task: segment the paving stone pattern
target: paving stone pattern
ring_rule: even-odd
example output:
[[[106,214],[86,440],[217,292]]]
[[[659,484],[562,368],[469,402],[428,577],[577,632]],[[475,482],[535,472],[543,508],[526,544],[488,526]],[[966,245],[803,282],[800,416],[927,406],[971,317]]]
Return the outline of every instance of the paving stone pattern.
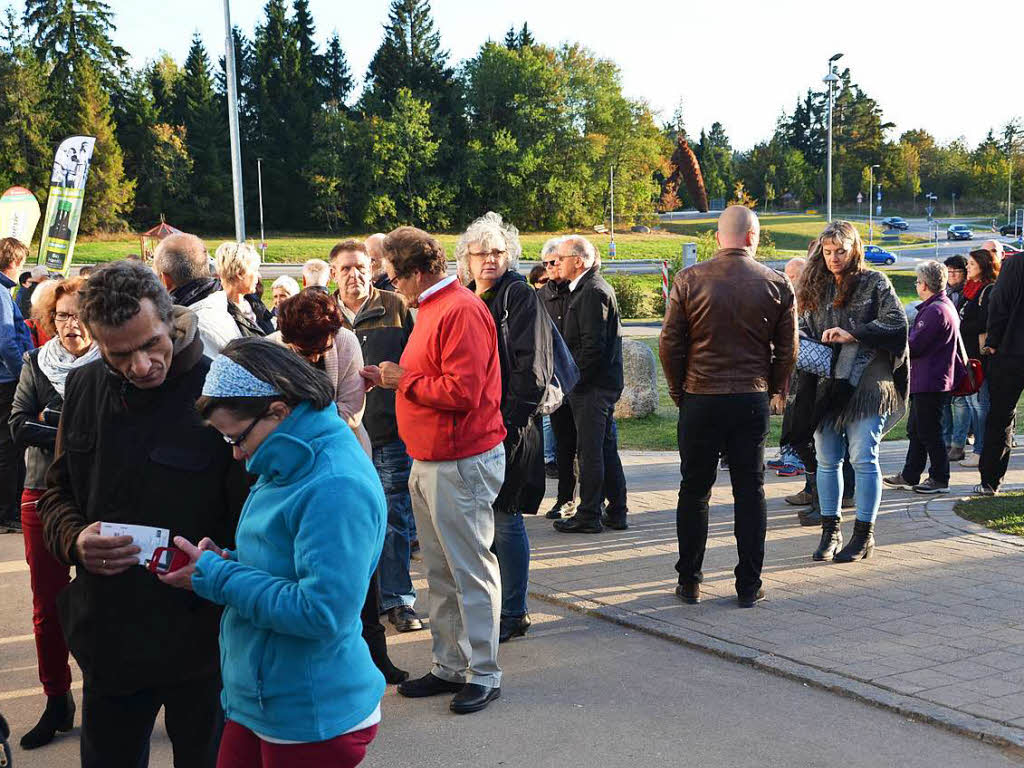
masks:
[[[978,482],[977,471],[954,466],[951,497],[929,497],[885,489],[876,528],[877,547],[872,558],[853,564],[814,563],[810,558],[821,529],[798,526],[795,510],[782,500],[803,486],[803,478],[779,478],[767,473],[768,531],[763,579],[769,599],[748,611],[736,607],[733,574],[736,558],[732,526],[732,501],[727,472],[721,472],[713,493],[702,603],[684,606],[674,595],[676,555],[675,512],[678,484],[678,457],[669,453],[623,453],[629,492],[630,530],[593,536],[557,534],[543,517],[528,520],[532,549],[531,594],[863,699],[993,741],[1024,746],[1024,539],[997,534],[955,516],[952,503]],[[900,471],[907,443],[883,443],[882,459],[885,475]],[[1024,451],[1015,451],[1007,488],[1024,482]],[[843,526],[846,538],[852,533],[853,513],[847,510]]]

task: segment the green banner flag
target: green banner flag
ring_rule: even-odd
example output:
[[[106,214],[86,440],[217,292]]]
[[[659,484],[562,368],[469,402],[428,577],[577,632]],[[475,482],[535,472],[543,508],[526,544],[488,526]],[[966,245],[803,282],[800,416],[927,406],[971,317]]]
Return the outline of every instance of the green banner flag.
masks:
[[[85,136],[73,136],[64,140],[56,152],[51,177],[51,185],[43,225],[38,262],[45,265],[49,270],[66,276],[71,265],[84,197],[84,190],[96,138]]]

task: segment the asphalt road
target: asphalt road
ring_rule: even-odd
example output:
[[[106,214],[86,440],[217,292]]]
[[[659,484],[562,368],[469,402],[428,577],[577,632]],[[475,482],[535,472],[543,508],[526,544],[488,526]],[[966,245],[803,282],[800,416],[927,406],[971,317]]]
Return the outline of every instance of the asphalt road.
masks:
[[[502,646],[500,658],[506,675],[502,698],[480,714],[458,717],[447,712],[447,697],[408,701],[389,689],[383,701],[383,724],[363,766],[447,768],[504,766],[530,768],[566,768],[718,766],[780,767],[869,766],[996,768],[1024,765],[1024,757],[835,695],[588,617],[577,615],[534,601],[532,606],[535,625],[527,637]],[[27,570],[23,566],[20,536],[4,535],[0,537],[0,706],[18,736],[33,724],[43,704],[36,677]],[[15,749],[16,768],[69,768],[78,764],[78,728],[44,749],[28,753]],[[429,660],[428,631],[390,637],[393,661],[417,675],[426,671]],[[161,723],[154,734],[151,766],[171,766],[170,747]],[[548,524],[540,518],[527,524]]]

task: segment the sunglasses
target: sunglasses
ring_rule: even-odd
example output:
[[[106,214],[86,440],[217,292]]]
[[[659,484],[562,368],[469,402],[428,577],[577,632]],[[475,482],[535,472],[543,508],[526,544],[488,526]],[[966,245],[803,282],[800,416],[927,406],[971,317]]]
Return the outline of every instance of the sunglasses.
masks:
[[[557,263],[556,260],[552,260],[548,261],[542,261],[542,263],[545,267],[549,267],[553,266]]]

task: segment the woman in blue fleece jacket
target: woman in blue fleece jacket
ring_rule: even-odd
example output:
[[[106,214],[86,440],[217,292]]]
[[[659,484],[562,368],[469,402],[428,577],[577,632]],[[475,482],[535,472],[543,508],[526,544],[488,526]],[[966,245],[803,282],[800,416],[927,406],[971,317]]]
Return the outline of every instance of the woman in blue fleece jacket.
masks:
[[[190,557],[188,566],[160,578],[166,583],[193,589],[199,596],[226,606],[221,625],[222,701],[227,719],[217,766],[356,766],[377,731],[385,680],[374,664],[361,634],[360,612],[384,539],[387,505],[375,470],[348,426],[339,418],[329,379],[286,348],[264,339],[250,338],[230,342],[212,364],[197,408],[258,478],[243,509],[233,551],[221,550],[207,539],[195,545],[177,536],[174,543]]]

